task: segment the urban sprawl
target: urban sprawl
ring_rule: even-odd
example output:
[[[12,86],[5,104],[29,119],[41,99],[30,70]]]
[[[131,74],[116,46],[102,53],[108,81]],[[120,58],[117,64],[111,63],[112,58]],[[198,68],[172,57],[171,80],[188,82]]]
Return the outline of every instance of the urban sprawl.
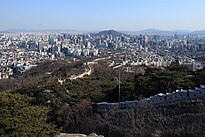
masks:
[[[111,57],[112,62],[109,65],[114,69],[123,66],[129,66],[130,68],[133,66],[143,65],[155,67],[166,67],[175,61],[193,71],[203,69],[205,57],[205,35],[162,35],[164,36],[156,35],[138,35],[136,36],[124,34],[112,30],[96,33],[76,34],[45,32],[46,33],[34,32],[4,33],[0,34],[0,79],[5,79],[12,78],[13,75],[18,72],[22,73],[37,65],[39,63],[46,60],[62,60],[71,59],[74,61],[80,57],[86,58],[93,57],[97,58],[100,57]]]

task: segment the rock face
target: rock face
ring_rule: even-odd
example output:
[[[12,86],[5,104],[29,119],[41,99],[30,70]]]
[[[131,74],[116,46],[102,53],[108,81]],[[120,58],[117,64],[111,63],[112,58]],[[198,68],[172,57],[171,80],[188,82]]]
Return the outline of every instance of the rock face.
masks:
[[[59,133],[61,134],[56,137],[87,137],[87,135],[81,134],[75,134],[63,133]]]
[[[95,133],[93,133],[89,135],[80,134],[70,133],[59,133],[61,134],[56,137],[105,137],[102,135],[98,135]]]
[[[105,136],[99,135],[98,135],[95,133],[92,133],[86,137],[103,137]]]

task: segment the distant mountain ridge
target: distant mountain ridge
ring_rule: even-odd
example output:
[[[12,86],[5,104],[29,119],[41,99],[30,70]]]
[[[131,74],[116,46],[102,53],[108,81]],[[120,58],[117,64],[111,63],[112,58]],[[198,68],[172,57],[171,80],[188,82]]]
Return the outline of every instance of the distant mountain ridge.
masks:
[[[143,30],[130,32],[126,32],[132,35],[141,35],[139,34],[146,35],[167,35],[182,34],[187,34],[192,33],[190,31],[186,30],[178,30],[172,31],[166,30],[152,29],[147,29]]]
[[[101,31],[97,33],[91,33],[96,36],[109,35],[116,36],[120,36],[125,35],[123,36],[134,35],[142,35],[140,34],[145,35],[166,35],[164,36],[169,35],[186,35],[190,34],[205,35],[205,30],[196,31],[182,30],[174,30],[172,31],[168,30],[152,29],[144,29],[146,30],[134,31],[123,31],[107,30]]]
[[[201,31],[195,31],[191,33],[194,34],[205,35],[205,30],[199,30]]]
[[[143,35],[176,35],[174,34],[181,35],[194,34],[201,35],[205,35],[205,30],[194,31],[184,30],[172,30],[174,31],[168,30],[152,29],[144,29],[146,30],[134,31],[126,32],[133,35],[138,35],[142,34]]]
[[[201,35],[205,35],[205,30],[194,31],[184,30],[172,30],[174,31],[168,30],[152,29],[148,29],[137,31],[120,31],[112,30],[94,31],[82,31],[78,30],[60,29],[47,29],[43,30],[31,29],[6,29],[8,30],[4,30],[0,31],[0,33],[4,33],[21,32],[55,32],[70,33],[81,34],[85,33],[89,33],[94,36],[110,35],[115,36],[119,36],[119,37],[123,35],[125,36],[132,35],[165,35],[176,35],[174,34],[181,35],[194,34]]]
[[[94,33],[95,36],[110,35],[116,36],[120,36],[125,35],[123,36],[134,35],[166,35],[164,36],[169,35],[185,35],[192,34],[205,35],[205,30],[197,31],[180,30],[176,30],[172,31],[167,30],[151,29],[145,29],[147,30],[133,31],[121,31],[109,30],[101,31],[97,33]]]
[[[15,32],[13,33],[18,32],[61,32],[64,33],[62,32],[67,33],[74,33],[72,32],[79,33],[84,33],[85,31],[74,30],[64,29],[42,29],[44,30],[36,29],[6,29],[8,30],[4,30],[0,31],[0,33],[6,32],[4,33],[10,33]]]

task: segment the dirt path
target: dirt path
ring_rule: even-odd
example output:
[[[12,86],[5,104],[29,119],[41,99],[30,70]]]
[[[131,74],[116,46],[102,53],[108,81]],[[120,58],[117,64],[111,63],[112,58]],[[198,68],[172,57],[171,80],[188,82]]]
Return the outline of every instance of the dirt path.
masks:
[[[93,65],[98,63],[98,61],[109,59],[110,59],[110,55],[109,57],[103,58],[99,58],[95,59],[91,62],[88,62],[86,63],[87,67],[85,68],[85,72],[76,76],[77,75],[73,75],[67,79],[74,80],[80,78],[84,78],[87,74],[88,76],[92,74],[93,70]]]

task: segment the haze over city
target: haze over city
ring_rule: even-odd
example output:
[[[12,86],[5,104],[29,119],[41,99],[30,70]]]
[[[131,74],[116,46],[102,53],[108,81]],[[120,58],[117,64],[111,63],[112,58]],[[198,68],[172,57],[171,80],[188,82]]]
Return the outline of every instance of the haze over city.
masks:
[[[205,0],[0,0],[0,137],[171,137],[205,137],[205,7]]]
[[[0,30],[23,29],[34,29],[38,30],[51,29],[65,29],[87,31],[96,31],[108,29],[112,29],[124,31],[134,31],[146,29],[178,30],[203,30],[205,27],[205,7],[204,9],[205,1],[203,0],[85,0],[57,0],[28,0],[1,0],[0,17]]]

